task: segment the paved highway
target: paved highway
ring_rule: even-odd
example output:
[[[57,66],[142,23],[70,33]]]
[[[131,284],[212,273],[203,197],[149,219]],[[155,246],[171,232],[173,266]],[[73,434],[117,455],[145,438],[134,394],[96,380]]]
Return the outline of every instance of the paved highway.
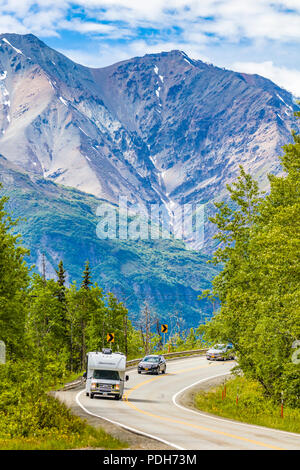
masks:
[[[300,449],[300,435],[240,423],[216,417],[186,408],[180,403],[180,398],[185,391],[197,383],[228,373],[233,366],[233,362],[209,362],[203,357],[191,357],[183,359],[167,362],[167,374],[157,376],[145,374],[138,375],[136,370],[131,370],[127,373],[131,379],[127,382],[122,401],[118,401],[108,398],[94,398],[93,400],[86,396],[84,390],[77,393],[76,401],[86,412],[94,416],[98,416],[107,420],[156,439],[177,449],[184,450],[225,450],[263,449],[268,450]]]

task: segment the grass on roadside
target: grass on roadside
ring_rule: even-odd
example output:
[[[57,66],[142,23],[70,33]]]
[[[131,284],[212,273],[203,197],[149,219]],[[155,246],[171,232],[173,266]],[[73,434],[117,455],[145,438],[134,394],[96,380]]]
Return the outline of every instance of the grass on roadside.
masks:
[[[283,419],[281,416],[281,405],[264,395],[262,386],[256,382],[248,380],[242,377],[237,377],[226,382],[226,394],[224,397],[224,385],[221,385],[209,391],[200,391],[195,397],[195,405],[199,410],[227,418],[236,420],[250,424],[259,425],[291,432],[300,433],[300,408],[283,407]]]
[[[56,434],[50,433],[48,435],[37,437],[32,436],[28,437],[22,437],[7,439],[0,439],[0,450],[59,450],[82,449],[93,448],[115,450],[124,449],[128,447],[128,443],[122,442],[108,434],[103,429],[96,429],[87,425],[83,425],[82,432],[70,435],[64,434]]]
[[[0,428],[0,450],[59,450],[93,448],[114,450],[127,448],[128,444],[117,439],[107,433],[102,429],[97,429],[91,426],[84,420],[72,414],[70,409],[63,403],[46,392],[41,390],[38,385],[37,389],[27,387],[17,396],[18,390],[14,389],[0,394]]]

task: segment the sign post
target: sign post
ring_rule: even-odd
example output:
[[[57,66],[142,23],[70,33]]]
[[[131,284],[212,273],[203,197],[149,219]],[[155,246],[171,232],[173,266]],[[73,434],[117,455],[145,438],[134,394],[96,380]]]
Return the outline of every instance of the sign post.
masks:
[[[0,364],[5,364],[6,362],[6,347],[4,341],[1,340],[0,343]]]

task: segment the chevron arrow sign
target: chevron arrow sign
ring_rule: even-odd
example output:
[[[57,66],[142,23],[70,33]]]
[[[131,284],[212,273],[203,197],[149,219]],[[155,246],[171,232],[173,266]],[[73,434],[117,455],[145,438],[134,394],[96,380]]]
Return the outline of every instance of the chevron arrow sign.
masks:
[[[107,342],[112,343],[110,342],[114,342],[114,333],[108,333],[107,336]]]

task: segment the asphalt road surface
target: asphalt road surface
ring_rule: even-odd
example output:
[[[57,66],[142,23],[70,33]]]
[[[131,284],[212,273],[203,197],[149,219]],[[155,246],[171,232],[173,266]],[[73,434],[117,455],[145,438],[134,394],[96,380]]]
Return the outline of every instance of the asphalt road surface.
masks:
[[[233,361],[219,362],[209,362],[203,357],[192,357],[183,359],[167,362],[167,373],[156,376],[147,374],[138,375],[137,370],[130,370],[128,374],[130,378],[126,385],[122,401],[106,398],[95,397],[91,399],[85,395],[85,391],[81,390],[76,396],[76,401],[86,413],[103,418],[109,421],[158,440],[176,449],[185,450],[250,450],[269,450],[300,449],[300,435],[237,422],[212,416],[183,406],[182,398],[187,391],[196,384],[229,373],[233,365]]]

